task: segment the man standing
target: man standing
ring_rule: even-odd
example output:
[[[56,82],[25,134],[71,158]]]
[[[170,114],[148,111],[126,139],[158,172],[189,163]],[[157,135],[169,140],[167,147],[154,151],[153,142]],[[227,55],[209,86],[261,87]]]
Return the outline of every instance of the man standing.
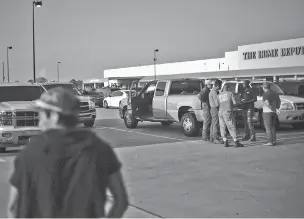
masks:
[[[58,87],[43,94],[40,99],[36,103],[36,107],[39,111],[39,126],[43,131],[42,133],[31,140],[25,149],[19,153],[14,162],[14,170],[10,179],[11,191],[9,206],[9,217],[24,218],[83,218],[122,217],[128,206],[128,199],[122,176],[120,171],[121,165],[111,146],[103,140],[98,138],[95,133],[89,130],[76,128],[78,121],[78,111],[80,107],[79,100],[75,97],[71,91]],[[109,189],[114,198],[114,203],[107,216],[104,211],[107,198],[105,189]]]
[[[209,94],[210,90],[212,85],[210,80],[205,80],[205,86],[202,90],[198,95],[198,97],[201,102],[202,111],[203,117],[203,123],[202,136],[202,140],[205,141],[210,141],[209,135],[210,129],[211,118],[210,113]]]
[[[223,91],[219,93],[218,97],[219,103],[219,116],[220,130],[224,143],[224,147],[229,147],[228,141],[226,135],[227,135],[226,128],[228,128],[229,133],[233,139],[235,147],[245,147],[238,141],[237,137],[236,128],[235,116],[233,112],[233,107],[236,103],[236,101],[234,95],[230,90],[227,84],[225,84],[223,88]]]
[[[249,140],[249,141],[253,142],[256,141],[255,131],[254,128],[253,121],[254,105],[254,101],[255,103],[257,101],[257,97],[250,86],[250,82],[249,80],[245,80],[243,83],[244,91],[241,97],[241,101],[243,110],[244,124],[245,130],[245,134],[242,140],[245,141]]]
[[[211,109],[210,108],[211,120],[210,137],[210,141],[215,144],[218,144],[223,143],[219,138],[219,115],[218,117],[219,110],[218,93],[221,87],[222,83],[219,79],[216,79],[214,83],[213,87],[209,94],[209,101]]]
[[[277,116],[276,111],[280,108],[281,102],[280,98],[278,94],[270,90],[270,83],[266,82],[263,85],[264,94],[263,95],[263,119],[266,132],[268,136],[268,142],[263,145],[270,146],[274,146],[276,143],[276,124]]]

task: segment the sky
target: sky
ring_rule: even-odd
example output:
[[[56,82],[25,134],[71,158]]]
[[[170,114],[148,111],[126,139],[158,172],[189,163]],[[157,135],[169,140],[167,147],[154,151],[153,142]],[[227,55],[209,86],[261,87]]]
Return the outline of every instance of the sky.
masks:
[[[189,61],[224,57],[226,51],[234,51],[241,45],[299,38],[304,37],[303,19],[304,0],[152,0],[42,0],[43,4],[42,8],[35,8],[36,68],[36,77],[45,77],[49,80],[57,80],[57,62],[61,61],[60,70],[60,80],[64,81],[97,78],[102,78],[104,69],[119,68],[153,64],[153,49],[159,49],[158,56],[158,63]],[[5,75],[6,71],[6,47],[12,45],[13,49],[9,51],[10,81],[26,81],[33,78],[32,9],[32,0],[0,0],[0,62],[5,62]]]

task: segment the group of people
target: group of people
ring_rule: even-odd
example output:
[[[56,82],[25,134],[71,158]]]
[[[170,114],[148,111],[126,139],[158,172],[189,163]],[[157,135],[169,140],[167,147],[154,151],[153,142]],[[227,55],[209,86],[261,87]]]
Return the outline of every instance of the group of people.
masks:
[[[227,137],[228,131],[234,142],[234,147],[244,147],[244,145],[240,143],[237,137],[236,124],[236,120],[234,110],[236,106],[242,108],[245,130],[242,140],[245,141],[249,141],[253,142],[256,141],[256,136],[253,121],[254,111],[254,104],[257,100],[257,96],[254,91],[250,86],[250,81],[246,79],[243,83],[244,90],[241,94],[241,100],[237,104],[234,94],[230,89],[228,84],[224,84],[222,89],[222,81],[218,79],[215,79],[213,86],[210,80],[205,80],[205,85],[201,92],[197,95],[201,102],[203,119],[202,137],[203,141],[209,141],[215,144],[222,144],[226,147],[230,147]],[[276,144],[276,125],[277,113],[281,103],[279,95],[270,89],[270,83],[266,82],[263,85],[263,119],[266,132],[268,136],[268,141],[263,145],[272,146]],[[221,87],[222,91],[220,93]]]

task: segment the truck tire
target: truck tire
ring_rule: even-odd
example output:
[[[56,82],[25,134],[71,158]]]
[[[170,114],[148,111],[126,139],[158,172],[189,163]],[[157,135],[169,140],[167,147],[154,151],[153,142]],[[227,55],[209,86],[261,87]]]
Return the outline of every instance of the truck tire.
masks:
[[[186,113],[182,116],[181,121],[181,127],[184,134],[184,135],[188,137],[197,136],[199,127],[199,125],[196,119],[195,114],[191,113]]]
[[[103,103],[104,107],[105,108],[109,108],[108,105],[107,101],[104,101],[104,105]]]
[[[173,122],[163,121],[165,122],[161,122],[162,126],[171,126],[169,125],[173,124]]]
[[[134,116],[132,114],[127,111],[126,111],[124,115],[124,122],[126,127],[130,129],[132,129],[136,128],[138,124],[138,120],[136,120]]]
[[[84,122],[84,126],[87,127],[93,127],[94,126],[94,122],[96,121],[87,121],[89,122]]]

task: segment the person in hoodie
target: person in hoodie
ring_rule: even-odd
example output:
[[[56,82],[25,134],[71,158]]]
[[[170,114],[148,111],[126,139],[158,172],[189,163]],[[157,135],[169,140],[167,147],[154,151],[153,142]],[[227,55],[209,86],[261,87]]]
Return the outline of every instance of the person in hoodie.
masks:
[[[122,217],[128,206],[128,198],[121,172],[121,164],[113,150],[109,144],[96,136],[93,132],[87,129],[76,128],[78,121],[78,114],[80,106],[78,98],[70,91],[60,87],[58,87],[42,94],[40,100],[36,101],[36,108],[39,109],[39,127],[43,130],[41,134],[34,137],[25,148],[19,153],[14,162],[14,169],[10,179],[11,191],[9,206],[8,216],[18,218],[100,218],[104,217],[111,218],[117,218]],[[114,199],[112,207],[106,216],[105,209],[105,205],[107,200],[106,189],[109,189]]]

